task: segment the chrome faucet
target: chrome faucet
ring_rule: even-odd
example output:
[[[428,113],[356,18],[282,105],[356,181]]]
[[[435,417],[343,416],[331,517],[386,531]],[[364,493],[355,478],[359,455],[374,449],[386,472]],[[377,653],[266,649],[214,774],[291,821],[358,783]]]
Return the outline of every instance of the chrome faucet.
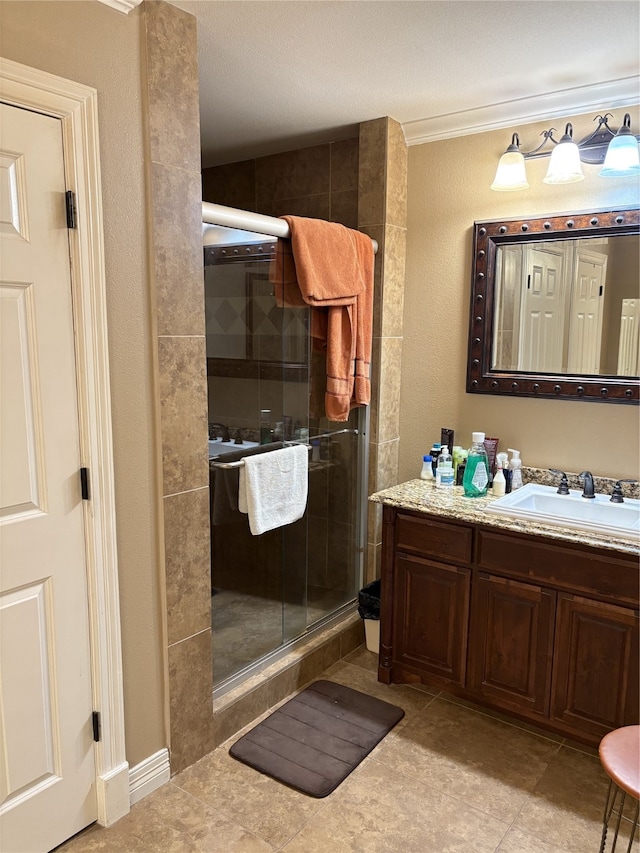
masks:
[[[583,498],[591,499],[595,499],[595,492],[594,487],[593,476],[591,472],[587,471],[583,471],[582,473],[578,475],[578,479],[584,480],[584,487],[582,495]]]
[[[209,439],[214,440],[217,436],[218,430],[221,434],[222,442],[230,442],[230,435],[229,430],[227,426],[223,424],[218,422],[209,423]]]

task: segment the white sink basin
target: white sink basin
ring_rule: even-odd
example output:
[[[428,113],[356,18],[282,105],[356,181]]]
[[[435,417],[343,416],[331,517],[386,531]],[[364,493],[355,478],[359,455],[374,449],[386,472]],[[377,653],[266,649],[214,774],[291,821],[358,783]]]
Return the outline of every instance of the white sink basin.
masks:
[[[536,484],[527,484],[521,488],[490,503],[486,509],[492,513],[578,529],[611,534],[634,540],[640,539],[640,500],[625,498],[623,504],[611,503],[609,495],[597,494],[594,499],[583,498],[581,491],[571,490],[569,495],[559,495],[555,487]]]
[[[208,445],[209,457],[218,457],[227,453],[236,452],[240,450],[254,448],[260,445],[258,442],[244,441],[240,444],[236,444],[233,440],[224,443],[221,438],[216,438],[218,439],[208,441]]]

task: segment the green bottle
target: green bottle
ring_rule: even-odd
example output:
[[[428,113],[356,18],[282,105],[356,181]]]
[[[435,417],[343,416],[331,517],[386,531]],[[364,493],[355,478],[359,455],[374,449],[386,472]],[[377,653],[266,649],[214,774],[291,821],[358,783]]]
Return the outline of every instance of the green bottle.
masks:
[[[485,434],[481,432],[474,432],[472,435],[472,446],[469,451],[463,478],[463,483],[464,495],[468,497],[478,497],[486,495],[489,479],[489,473],[488,459],[484,444]]]

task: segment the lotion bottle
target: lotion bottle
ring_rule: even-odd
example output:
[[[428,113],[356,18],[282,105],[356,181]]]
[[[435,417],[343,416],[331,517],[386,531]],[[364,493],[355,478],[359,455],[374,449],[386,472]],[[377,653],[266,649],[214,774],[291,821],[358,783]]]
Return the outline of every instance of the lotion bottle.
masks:
[[[512,480],[511,489],[514,491],[523,485],[522,481],[520,451],[508,448],[509,452],[513,454],[510,463],[510,467],[512,470]]]

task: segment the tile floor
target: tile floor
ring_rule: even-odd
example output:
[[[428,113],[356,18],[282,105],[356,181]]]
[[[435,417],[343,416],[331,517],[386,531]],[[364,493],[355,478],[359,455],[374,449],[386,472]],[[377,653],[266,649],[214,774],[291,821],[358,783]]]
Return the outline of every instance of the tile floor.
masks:
[[[376,676],[377,658],[362,646],[328,669],[323,676],[404,707],[405,718],[331,795],[320,801],[295,792],[229,757],[227,748],[243,731],[134,806],[129,815],[109,830],[91,827],[58,849],[58,853],[267,853],[539,853],[598,853],[607,781],[594,751],[486,711],[429,689],[378,683]]]

